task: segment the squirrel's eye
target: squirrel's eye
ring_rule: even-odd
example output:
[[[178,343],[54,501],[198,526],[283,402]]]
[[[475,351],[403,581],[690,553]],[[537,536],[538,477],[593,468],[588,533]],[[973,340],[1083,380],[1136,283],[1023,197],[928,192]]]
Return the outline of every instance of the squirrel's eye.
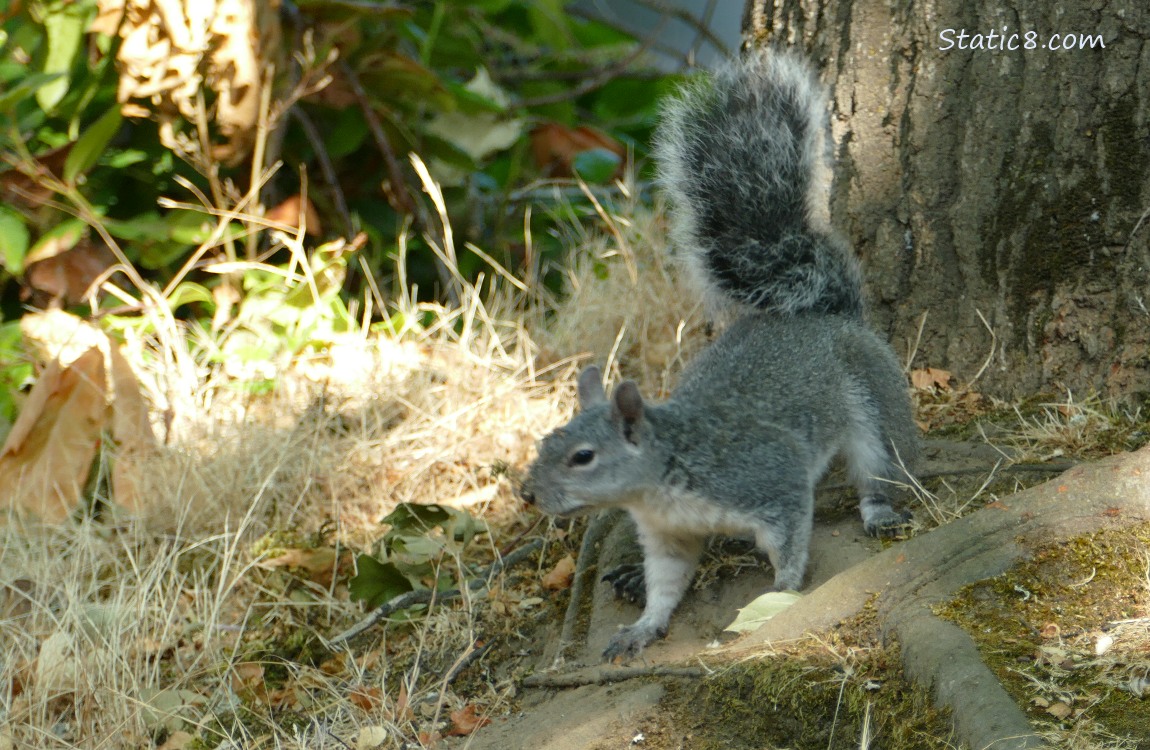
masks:
[[[570,461],[571,466],[584,466],[592,462],[596,454],[590,449],[581,449],[572,454]]]

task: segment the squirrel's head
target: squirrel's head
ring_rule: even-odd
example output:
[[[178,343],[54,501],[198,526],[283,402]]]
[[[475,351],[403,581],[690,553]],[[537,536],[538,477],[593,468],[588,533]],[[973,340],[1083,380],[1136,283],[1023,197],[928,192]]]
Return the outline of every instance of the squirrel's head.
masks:
[[[590,511],[598,507],[623,504],[647,483],[650,458],[645,448],[650,432],[638,386],[629,380],[618,385],[609,400],[604,390],[599,369],[593,366],[582,371],[578,380],[579,413],[569,423],[546,436],[540,444],[537,458],[530,468],[521,493],[526,501],[553,515],[574,515]]]

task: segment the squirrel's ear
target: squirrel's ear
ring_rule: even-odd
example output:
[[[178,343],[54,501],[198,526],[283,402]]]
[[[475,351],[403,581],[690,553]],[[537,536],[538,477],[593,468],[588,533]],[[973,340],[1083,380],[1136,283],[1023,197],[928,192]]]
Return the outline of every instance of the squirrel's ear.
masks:
[[[577,390],[580,409],[586,409],[595,404],[606,400],[599,368],[593,365],[584,369],[580,374],[577,381]]]
[[[641,421],[643,414],[643,400],[638,387],[634,381],[628,380],[623,382],[615,389],[613,399],[612,414],[614,418],[621,420],[625,439],[632,443],[636,442],[634,428]]]

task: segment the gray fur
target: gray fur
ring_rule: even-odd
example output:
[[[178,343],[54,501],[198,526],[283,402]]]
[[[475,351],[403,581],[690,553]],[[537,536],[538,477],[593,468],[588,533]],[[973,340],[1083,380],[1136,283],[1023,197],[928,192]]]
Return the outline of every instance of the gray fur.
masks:
[[[661,185],[670,202],[673,238],[689,272],[704,289],[712,312],[734,303],[787,314],[810,311],[862,315],[861,277],[858,263],[848,245],[815,216],[823,216],[826,186],[820,176],[828,172],[827,97],[809,66],[797,56],[778,50],[760,50],[720,68],[712,76],[691,82],[664,105],[654,147]]]
[[[612,506],[627,509],[635,520],[644,554],[645,611],[637,622],[616,634],[604,654],[609,659],[634,657],[648,642],[664,635],[671,615],[691,580],[707,535],[749,536],[772,561],[776,589],[800,589],[806,568],[813,513],[814,487],[836,454],[844,455],[860,495],[860,510],[867,533],[882,535],[907,522],[887,500],[888,481],[904,478],[899,462],[913,466],[918,444],[903,375],[890,347],[862,324],[860,274],[849,249],[801,221],[778,232],[759,227],[758,219],[790,215],[762,205],[755,191],[804,194],[816,147],[815,121],[824,101],[811,74],[793,57],[781,56],[776,63],[757,57],[723,70],[711,87],[700,84],[668,107],[659,145],[662,175],[695,241],[682,247],[698,259],[696,264],[730,300],[754,304],[689,365],[671,399],[661,404],[644,403],[634,382],[626,381],[607,398],[597,368],[589,368],[579,376],[580,414],[544,439],[524,486],[524,496],[549,514],[568,516]],[[730,154],[715,155],[711,172],[679,147],[690,132],[691,149],[718,148],[717,139],[694,131],[719,119],[716,102],[740,112],[729,124],[725,139],[752,144],[759,152],[736,167]],[[716,277],[716,257],[750,286]],[[746,186],[746,191],[720,191],[714,180]],[[790,252],[796,242],[810,247],[807,256]],[[768,174],[747,171],[781,166]]]

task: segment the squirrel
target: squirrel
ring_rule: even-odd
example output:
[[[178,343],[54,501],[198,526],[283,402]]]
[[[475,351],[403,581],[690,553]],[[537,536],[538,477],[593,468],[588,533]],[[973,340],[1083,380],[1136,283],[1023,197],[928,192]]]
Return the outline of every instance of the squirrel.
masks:
[[[710,307],[734,322],[685,368],[678,385],[664,403],[647,402],[634,381],[622,381],[608,398],[596,366],[586,368],[577,379],[579,414],[544,438],[522,486],[522,497],[550,515],[571,516],[603,508],[624,507],[634,519],[644,556],[640,575],[623,567],[606,575],[618,594],[646,602],[639,620],[615,633],[603,655],[607,661],[628,661],[655,639],[665,637],[670,618],[693,577],[707,536],[751,537],[775,570],[774,590],[798,590],[803,584],[813,520],[814,490],[834,455],[843,454],[858,492],[864,530],[875,537],[897,535],[911,517],[892,508],[888,495],[891,482],[907,479],[919,446],[905,376],[890,346],[864,324],[861,266],[846,241],[819,218],[820,169],[829,170],[826,94],[805,60],[782,50],[758,50],[727,63],[710,76],[689,82],[663,107],[653,146],[659,182],[668,199],[674,245],[705,289]]]

